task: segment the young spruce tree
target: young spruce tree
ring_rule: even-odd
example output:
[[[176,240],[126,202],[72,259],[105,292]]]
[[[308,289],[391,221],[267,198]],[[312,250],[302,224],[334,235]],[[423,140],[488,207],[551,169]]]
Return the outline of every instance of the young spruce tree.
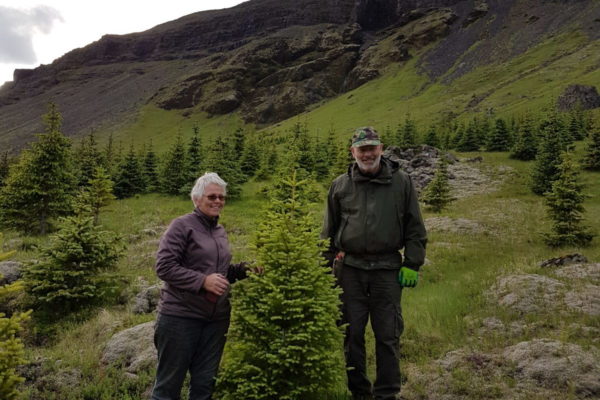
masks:
[[[290,198],[273,206],[261,227],[257,249],[258,264],[264,267],[263,275],[252,275],[235,288],[232,300],[232,325],[228,335],[229,357],[225,360],[219,382],[223,400],[287,400],[326,399],[343,375],[343,362],[332,349],[341,348],[342,330],[336,323],[339,317],[339,289],[334,287],[334,279],[325,267],[321,253],[327,245],[318,238],[318,227],[313,218],[307,214],[299,199],[304,182],[297,182],[294,174],[285,183],[289,188]]]
[[[553,247],[568,246],[587,246],[592,239],[594,235],[590,233],[588,228],[581,225],[583,218],[584,209],[583,204],[585,196],[582,192],[583,186],[579,181],[579,171],[571,156],[567,151],[562,154],[562,161],[559,165],[557,178],[552,184],[551,192],[545,194],[545,199],[548,210],[548,214],[552,221],[552,232],[545,235],[545,241],[548,245]]]
[[[19,397],[18,385],[25,380],[18,374],[18,367],[26,362],[24,358],[24,346],[22,341],[18,336],[23,329],[23,325],[29,318],[30,312],[19,313],[8,316],[4,313],[0,312],[0,399],[13,400]],[[10,295],[23,289],[21,281],[17,281],[11,284],[0,285],[0,304],[5,301],[5,297]],[[0,251],[0,262],[10,257],[15,252],[4,252]],[[2,235],[0,232],[0,246],[2,243]]]
[[[553,181],[557,179],[559,171],[560,157],[561,152],[566,149],[564,127],[558,115],[555,112],[550,115],[549,119],[543,122],[542,127],[541,139],[531,175],[531,188],[534,194],[542,195],[551,190]]]
[[[77,214],[64,218],[61,227],[47,247],[43,249],[40,262],[28,266],[24,272],[24,281],[37,309],[52,318],[58,318],[64,315],[98,303],[107,296],[115,294],[117,276],[113,273],[117,262],[124,251],[120,238],[111,232],[103,231],[96,225],[90,209],[85,207],[85,201],[80,198],[76,201],[79,207]]]
[[[46,133],[38,135],[38,141],[32,143],[30,148],[22,152],[19,160],[11,169],[5,184],[0,191],[0,218],[3,225],[30,233],[46,234],[50,229],[54,220],[71,212],[71,206],[75,188],[75,179],[70,140],[60,132],[61,116],[55,104],[50,103],[48,112],[44,117],[46,128]]]
[[[600,125],[593,128],[590,135],[590,141],[587,147],[583,162],[584,168],[589,170],[600,171]]]
[[[450,193],[450,189],[448,173],[448,163],[445,157],[442,155],[438,162],[438,167],[434,177],[425,190],[422,196],[423,202],[429,206],[431,210],[439,214],[453,199]]]
[[[519,126],[516,141],[511,151],[510,158],[526,161],[529,161],[535,159],[537,152],[537,137],[538,135],[535,131],[535,126],[531,117],[527,115]]]

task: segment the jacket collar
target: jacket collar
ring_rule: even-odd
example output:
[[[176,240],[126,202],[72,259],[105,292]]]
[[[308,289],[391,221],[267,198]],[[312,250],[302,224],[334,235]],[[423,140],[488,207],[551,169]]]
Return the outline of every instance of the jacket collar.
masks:
[[[348,173],[354,182],[370,182],[382,184],[390,184],[392,180],[392,174],[399,169],[399,163],[397,162],[382,156],[381,159],[381,168],[378,174],[374,176],[370,176],[364,175],[360,172],[359,167],[355,161],[349,168]]]
[[[197,207],[196,207],[193,212],[198,218],[202,223],[204,225],[209,228],[214,228],[217,226],[219,217],[210,217],[201,212]]]

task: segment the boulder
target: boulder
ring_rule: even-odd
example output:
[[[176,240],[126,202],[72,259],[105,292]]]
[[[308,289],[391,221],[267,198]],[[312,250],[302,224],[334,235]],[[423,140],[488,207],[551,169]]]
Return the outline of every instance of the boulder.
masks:
[[[134,301],[132,307],[132,313],[137,314],[150,313],[155,311],[159,301],[160,297],[160,285],[156,285],[148,286],[142,288],[139,293],[135,296]]]
[[[143,369],[151,366],[155,364],[157,360],[156,350],[153,342],[155,321],[151,321],[133,327],[120,332],[116,334],[109,340],[104,349],[101,360],[104,365],[119,363],[126,367],[126,372],[132,373],[136,373]]]
[[[570,291],[565,294],[564,299],[565,304],[571,309],[593,316],[600,316],[600,286],[590,284],[580,289]]]
[[[579,108],[586,110],[592,109],[600,107],[600,96],[595,86],[589,86],[574,84],[567,87],[563,93],[557,98],[557,108],[561,111],[567,111]]]
[[[521,313],[535,313],[549,310],[561,302],[562,293],[565,291],[565,285],[557,280],[544,276],[532,274],[501,276],[492,287],[488,293],[499,305],[510,308]]]
[[[570,265],[554,270],[554,275],[564,278],[569,279],[583,279],[587,281],[595,282],[600,283],[600,263],[592,263],[588,264],[578,264]]]
[[[14,261],[5,261],[0,263],[0,286],[3,285],[12,283],[17,280],[21,278],[22,272],[21,272],[23,267],[22,263]]]
[[[587,263],[588,261],[586,257],[578,253],[575,253],[548,259],[542,262],[538,265],[543,268],[548,267],[555,267],[573,264],[578,263]]]
[[[514,373],[518,380],[531,380],[544,387],[566,389],[572,386],[580,397],[592,397],[600,394],[600,355],[595,348],[585,349],[577,345],[548,339],[533,339],[535,340],[522,342],[506,348],[503,352],[503,356],[514,365]]]

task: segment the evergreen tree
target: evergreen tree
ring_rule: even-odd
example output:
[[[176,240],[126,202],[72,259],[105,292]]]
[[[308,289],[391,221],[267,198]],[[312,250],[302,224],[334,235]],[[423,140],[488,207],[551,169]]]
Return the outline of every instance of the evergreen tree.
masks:
[[[576,108],[576,109],[570,112],[568,126],[569,136],[573,138],[573,140],[577,141],[585,139],[587,135],[587,132],[583,113],[580,108]]]
[[[342,347],[342,328],[335,323],[339,318],[339,289],[334,287],[334,279],[325,267],[321,254],[327,245],[318,239],[318,226],[313,218],[305,212],[304,205],[297,199],[303,185],[293,176],[284,183],[289,187],[290,198],[273,206],[260,228],[261,239],[257,246],[258,264],[264,266],[264,275],[252,275],[234,289],[232,300],[233,311],[231,328],[228,335],[229,357],[225,360],[219,382],[223,400],[252,400],[265,399],[294,400],[327,398],[343,374],[342,362],[331,349]]]
[[[190,178],[186,172],[186,157],[182,136],[178,135],[175,142],[166,155],[164,161],[160,174],[161,180],[161,191],[164,193],[174,195],[180,194],[181,188],[188,184]]]
[[[119,166],[114,184],[114,193],[117,198],[121,199],[131,197],[136,194],[143,193],[145,189],[144,186],[144,181],[141,168],[136,154],[131,143],[129,151]]]
[[[276,147],[272,142],[269,146],[267,151],[262,153],[261,161],[260,162],[260,166],[256,173],[256,180],[265,180],[270,178],[274,173],[276,169],[278,162],[278,155]]]
[[[76,164],[78,168],[77,174],[78,186],[85,186],[93,176],[97,168],[106,164],[103,159],[103,155],[97,148],[97,144],[92,132],[87,137],[83,138],[79,147],[74,156]]]
[[[235,154],[236,154],[238,159],[241,158],[242,154],[244,153],[244,149],[246,141],[246,135],[243,129],[241,128],[237,128],[233,135],[234,148],[233,150]]]
[[[7,151],[1,154],[0,157],[0,188],[5,185],[4,184],[4,183],[8,176],[9,172],[10,165],[8,156],[8,152]]]
[[[456,150],[463,152],[470,152],[479,150],[479,143],[477,129],[476,125],[472,120],[467,126],[463,134],[460,142],[456,145]]]
[[[335,179],[337,177],[342,174],[347,173],[349,167],[354,161],[350,149],[349,151],[350,145],[349,143],[347,146],[340,146],[337,154],[335,163],[332,168],[330,176],[331,179]]]
[[[560,157],[561,152],[566,149],[564,138],[564,129],[561,121],[556,113],[552,113],[549,118],[542,124],[543,132],[536,156],[531,176],[531,188],[534,194],[541,195],[552,189],[552,182],[557,178],[559,169]]]
[[[89,211],[89,215],[92,215],[94,225],[98,225],[100,209],[106,206],[115,199],[113,192],[113,183],[110,179],[109,175],[103,167],[97,167],[87,186],[82,189],[76,201],[76,207],[80,213]]]
[[[497,118],[495,122],[495,126],[487,140],[486,151],[508,151],[510,148],[510,141],[509,132],[505,121],[501,118]]]
[[[241,159],[241,170],[244,175],[249,178],[249,177],[253,176],[260,167],[261,163],[261,153],[259,144],[257,139],[255,135],[247,136],[247,139],[243,153]]]
[[[327,139],[325,144],[326,150],[326,156],[329,163],[329,167],[330,169],[333,165],[337,156],[338,149],[338,145],[335,131],[331,128],[328,132]]]
[[[71,206],[75,185],[75,180],[70,141],[60,131],[61,117],[55,104],[50,103],[48,112],[44,117],[46,128],[46,133],[38,135],[38,141],[31,144],[30,148],[22,153],[18,163],[13,166],[4,186],[0,191],[0,214],[3,224],[28,233],[35,232],[43,235],[48,231],[54,219],[71,212]]]
[[[24,346],[22,341],[18,336],[23,329],[23,325],[29,318],[30,311],[23,313],[19,313],[8,316],[4,313],[0,311],[0,399],[12,400],[19,397],[18,385],[26,379],[19,376],[18,367],[22,365],[27,361],[24,358]],[[11,284],[0,285],[0,304],[4,303],[6,298],[18,292],[22,292],[23,288],[21,281],[17,281]],[[0,251],[0,261],[8,259],[15,252],[4,252]],[[0,232],[0,244],[2,244],[2,235]]]
[[[428,185],[423,193],[422,198],[423,202],[429,206],[434,212],[439,213],[452,201],[454,200],[450,194],[450,189],[448,173],[448,164],[445,157],[441,156],[438,161],[438,167],[434,177]]]
[[[240,167],[235,152],[235,143],[229,138],[224,138],[218,137],[213,144],[207,156],[207,169],[218,174],[227,184],[227,192],[228,198],[235,199],[239,197],[241,193],[241,186],[245,179]]]
[[[317,180],[321,181],[329,176],[329,172],[331,164],[331,161],[328,157],[328,150],[325,144],[320,142],[317,138],[314,148],[314,174]]]
[[[57,318],[69,313],[97,303],[108,296],[115,294],[116,285],[115,266],[123,252],[123,248],[118,237],[111,233],[100,230],[98,226],[94,225],[93,218],[88,210],[66,218],[48,246],[42,250],[42,257],[39,263],[30,265],[24,272],[24,281],[28,291],[33,297],[36,308],[51,317]]]
[[[441,142],[438,136],[437,131],[435,125],[431,125],[429,129],[426,134],[424,141],[425,144],[434,147],[439,148],[441,144]]]
[[[587,147],[583,162],[584,168],[590,170],[600,171],[600,128],[596,127],[591,128],[590,141]]]
[[[417,146],[418,144],[418,137],[416,126],[414,120],[413,121],[407,113],[402,130],[402,136],[400,144],[400,147],[404,149]]]
[[[199,128],[194,125],[194,133],[189,143],[186,156],[186,171],[187,176],[185,184],[180,189],[181,194],[186,195],[190,193],[197,179],[202,175],[204,160],[204,155],[199,134]]]
[[[512,149],[510,156],[512,158],[520,160],[527,161],[535,159],[537,152],[537,135],[534,124],[530,116],[527,115],[519,126],[516,142]]]
[[[315,161],[314,152],[311,140],[309,136],[308,130],[305,124],[296,123],[292,130],[293,147],[292,151],[296,156],[295,160],[300,168],[302,168],[309,172],[313,172]]]
[[[158,171],[159,160],[156,154],[153,149],[152,140],[146,148],[146,152],[143,158],[142,174],[145,188],[148,193],[157,191],[160,186],[160,181]]]
[[[395,145],[395,136],[391,129],[390,124],[386,125],[383,131],[380,136],[381,141],[383,144],[386,149],[388,146]],[[338,154],[337,146],[334,157],[334,158],[337,157],[337,152]]]
[[[463,124],[462,123],[458,125],[454,131],[454,133],[450,140],[449,147],[449,148],[456,149],[458,146],[462,141],[465,129]]]
[[[551,191],[547,193],[545,198],[548,209],[548,214],[553,223],[552,228],[552,232],[545,235],[545,241],[548,245],[553,247],[568,246],[587,246],[592,239],[594,235],[589,232],[588,228],[581,225],[584,211],[583,203],[585,196],[582,192],[583,186],[579,181],[579,172],[569,153],[565,152],[562,156],[562,161],[559,166],[557,179],[553,181]]]

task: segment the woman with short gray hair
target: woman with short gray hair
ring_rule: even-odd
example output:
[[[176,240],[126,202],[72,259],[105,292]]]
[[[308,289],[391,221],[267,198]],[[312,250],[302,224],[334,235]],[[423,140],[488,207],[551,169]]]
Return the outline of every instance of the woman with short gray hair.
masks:
[[[197,180],[191,192],[191,198],[195,206],[194,211],[173,220],[161,239],[157,255],[156,270],[158,277],[165,282],[161,292],[154,338],[158,354],[158,363],[155,383],[152,394],[152,400],[173,400],[179,399],[186,372],[190,372],[189,400],[207,400],[211,398],[216,374],[221,357],[229,324],[230,313],[229,292],[231,283],[246,277],[246,263],[230,264],[232,258],[226,231],[217,221],[226,201],[226,183],[216,173],[207,172]]]

